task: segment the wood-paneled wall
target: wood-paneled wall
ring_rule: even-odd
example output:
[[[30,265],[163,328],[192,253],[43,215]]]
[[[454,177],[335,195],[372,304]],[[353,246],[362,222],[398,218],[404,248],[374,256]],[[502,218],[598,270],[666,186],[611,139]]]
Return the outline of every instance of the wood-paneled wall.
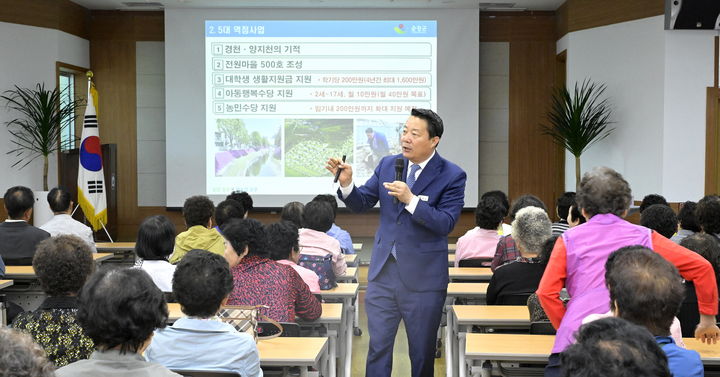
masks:
[[[89,40],[89,31],[90,11],[83,7],[68,0],[0,0],[0,22],[14,23],[60,30]]]
[[[549,208],[552,216],[556,198],[564,191],[564,150],[553,142],[551,138],[542,134],[541,124],[546,123],[546,117],[555,80],[556,64],[556,21],[554,12],[532,12],[514,13],[482,12],[480,23],[480,41],[510,42],[509,131],[509,195],[511,199],[526,193],[531,193],[541,198]]]
[[[568,0],[557,9],[558,18],[557,25],[557,39],[569,32],[592,28],[602,26],[660,15],[664,14],[664,0],[604,0],[600,1],[594,0]]]

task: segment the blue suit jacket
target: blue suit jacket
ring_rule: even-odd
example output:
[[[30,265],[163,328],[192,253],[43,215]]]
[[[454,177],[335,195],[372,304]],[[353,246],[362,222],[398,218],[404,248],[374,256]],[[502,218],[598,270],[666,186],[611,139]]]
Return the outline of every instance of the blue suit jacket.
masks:
[[[466,174],[460,167],[446,160],[436,153],[421,172],[411,191],[416,195],[424,197],[419,202],[413,214],[406,211],[404,202],[395,204],[382,183],[395,181],[394,163],[403,155],[388,156],[382,159],[375,170],[373,175],[363,186],[357,187],[344,199],[338,190],[338,195],[352,211],[361,212],[370,209],[379,201],[380,205],[380,225],[376,233],[368,279],[372,282],[381,270],[389,256],[393,245],[396,245],[396,252],[401,280],[408,289],[418,291],[446,290],[448,282],[448,266],[447,261],[448,247],[447,236],[454,228],[464,204],[464,192],[466,180]],[[406,158],[403,177],[407,176],[408,162]]]

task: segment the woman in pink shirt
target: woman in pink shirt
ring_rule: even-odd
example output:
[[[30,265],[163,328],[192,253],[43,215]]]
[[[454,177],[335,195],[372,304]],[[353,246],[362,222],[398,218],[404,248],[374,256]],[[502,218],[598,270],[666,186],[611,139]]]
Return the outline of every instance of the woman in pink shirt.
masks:
[[[487,197],[480,200],[476,208],[475,215],[476,227],[466,232],[466,234],[458,239],[456,252],[455,267],[458,267],[461,260],[483,258],[493,258],[500,236],[497,230],[504,217],[507,210],[500,201],[493,197]],[[489,267],[490,262],[486,263]]]
[[[304,228],[299,229],[299,245],[302,247],[300,253],[304,255],[312,255],[321,256],[332,255],[333,269],[336,276],[342,275],[346,272],[347,264],[341,250],[339,241],[325,233],[331,228],[334,218],[334,211],[329,203],[322,201],[311,201],[305,206],[302,217]]]
[[[295,224],[289,221],[282,221],[266,226],[266,233],[268,241],[268,250],[271,258],[278,263],[291,266],[309,287],[311,293],[316,294],[320,294],[319,277],[312,271],[297,264],[299,259],[298,229]]]

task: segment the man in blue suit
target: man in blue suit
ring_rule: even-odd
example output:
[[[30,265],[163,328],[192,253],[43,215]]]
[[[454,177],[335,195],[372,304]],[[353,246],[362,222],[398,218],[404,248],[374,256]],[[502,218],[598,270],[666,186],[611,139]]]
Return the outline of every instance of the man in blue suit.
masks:
[[[436,338],[448,285],[447,249],[447,236],[454,228],[464,204],[464,194],[466,175],[462,169],[442,157],[435,151],[443,132],[442,119],[431,110],[413,109],[404,127],[401,141],[403,154],[384,157],[364,186],[355,187],[352,180],[352,167],[335,158],[328,160],[326,168],[333,173],[340,169],[338,197],[354,212],[365,211],[380,203],[380,226],[376,234],[368,278],[369,282],[365,300],[370,340],[365,376],[380,377],[391,375],[394,340],[401,318],[407,330],[413,377],[433,376]],[[404,181],[395,181],[395,159],[402,159]]]

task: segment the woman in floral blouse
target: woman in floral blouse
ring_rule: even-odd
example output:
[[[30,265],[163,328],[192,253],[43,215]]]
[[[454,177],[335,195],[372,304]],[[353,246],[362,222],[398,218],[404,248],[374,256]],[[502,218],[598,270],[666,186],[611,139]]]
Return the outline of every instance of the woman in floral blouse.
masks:
[[[321,315],[322,309],[321,304],[317,298],[312,295],[307,285],[292,267],[280,264],[270,259],[267,245],[268,241],[263,226],[259,221],[252,219],[232,219],[221,228],[226,244],[225,257],[229,264],[234,278],[234,287],[229,297],[228,305],[264,305],[269,307],[261,312],[279,322],[295,322],[296,316],[308,320],[315,320]]]
[[[12,327],[33,337],[35,341],[45,349],[49,359],[58,367],[83,359],[87,359],[94,349],[94,345],[77,321],[77,294],[89,276],[95,269],[91,251],[87,243],[75,236],[63,235],[45,240],[38,245],[33,261],[33,267],[43,290],[48,296],[37,310],[19,314],[12,323]]]

